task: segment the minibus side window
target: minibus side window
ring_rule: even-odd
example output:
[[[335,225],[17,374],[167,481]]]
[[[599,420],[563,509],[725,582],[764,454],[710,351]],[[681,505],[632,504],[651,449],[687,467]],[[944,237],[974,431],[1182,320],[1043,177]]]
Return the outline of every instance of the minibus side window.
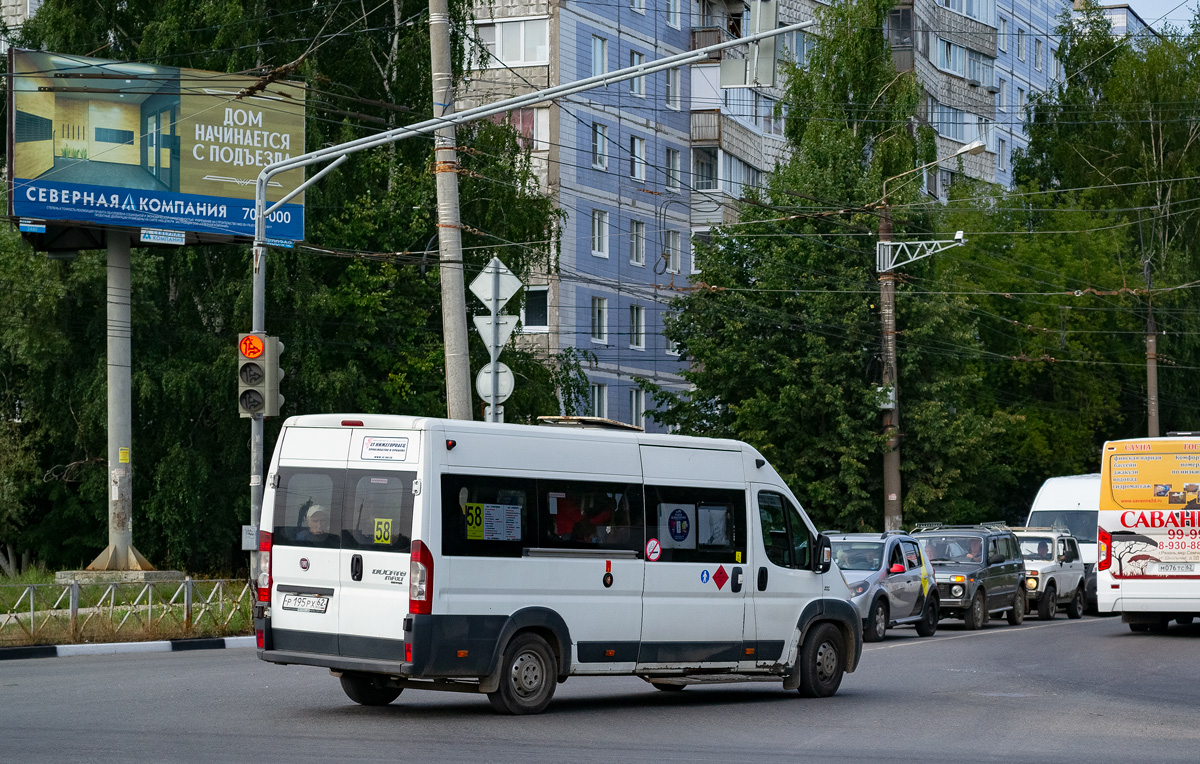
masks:
[[[764,544],[769,561],[778,566],[790,568],[805,569],[809,568],[809,557],[811,546],[811,533],[797,510],[785,496],[774,492],[763,491],[758,494],[758,503]],[[898,552],[898,547],[892,553]]]
[[[524,549],[533,545],[537,535],[536,523],[536,481],[516,478],[443,474],[442,479],[442,554],[452,556],[521,557]]]
[[[642,490],[640,484],[624,484],[538,479],[539,546],[549,548],[641,550],[645,542],[644,536]]]
[[[416,477],[416,472],[371,472],[351,470],[348,474],[349,501],[343,512],[342,531],[342,548],[406,553],[410,551],[414,500],[412,485]]]
[[[746,518],[745,495],[744,490],[661,486],[646,486],[646,535],[658,539],[662,551],[658,562],[742,563],[746,562]]]
[[[273,544],[280,545],[339,548],[339,533],[344,472],[339,470],[282,469],[279,473],[279,484],[276,490],[273,514]]]

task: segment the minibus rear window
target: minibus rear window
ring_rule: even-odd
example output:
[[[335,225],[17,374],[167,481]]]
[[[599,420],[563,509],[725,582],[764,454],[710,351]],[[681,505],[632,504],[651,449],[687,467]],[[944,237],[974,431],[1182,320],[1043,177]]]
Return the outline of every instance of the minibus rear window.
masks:
[[[415,472],[370,471],[350,470],[347,479],[348,503],[342,517],[342,548],[406,553],[410,551],[414,500],[412,486],[416,476]]]
[[[338,548],[340,542],[336,531],[340,521],[340,508],[344,477],[344,470],[312,470],[282,469],[279,474],[279,483],[275,493],[273,513],[273,537],[275,545],[283,545]]]

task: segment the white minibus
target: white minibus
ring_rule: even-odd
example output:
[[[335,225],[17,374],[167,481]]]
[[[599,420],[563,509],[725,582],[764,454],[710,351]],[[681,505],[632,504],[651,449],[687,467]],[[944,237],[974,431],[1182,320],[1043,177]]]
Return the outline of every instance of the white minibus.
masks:
[[[1190,433],[1163,437],[1106,442],[1103,453],[1097,553],[1098,606],[1101,613],[1118,613],[1133,631],[1166,631],[1171,620],[1187,625],[1200,615],[1200,434]]]
[[[282,428],[267,477],[260,532],[256,632],[261,660],[329,668],[352,701],[368,705],[390,704],[405,688],[484,693],[501,713],[538,713],[549,703],[557,683],[578,675],[634,675],[667,692],[705,681],[774,681],[807,696],[831,696],[861,656],[861,621],[828,546],[777,473],[756,450],[742,442],[579,426],[515,425],[384,415],[314,415],[289,418]]]

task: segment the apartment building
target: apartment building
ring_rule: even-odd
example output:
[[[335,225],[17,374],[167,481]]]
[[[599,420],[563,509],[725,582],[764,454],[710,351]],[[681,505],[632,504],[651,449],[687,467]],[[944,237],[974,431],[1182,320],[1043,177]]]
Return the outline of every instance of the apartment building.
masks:
[[[36,13],[43,3],[43,0],[0,0],[0,17],[8,30],[13,31],[19,29],[31,17]],[[0,53],[7,52],[8,44],[7,40],[0,40]]]
[[[591,91],[510,115],[511,123],[529,139],[543,184],[565,213],[558,270],[529,278],[521,339],[550,354],[568,347],[591,353],[597,361],[588,367],[591,414],[662,430],[647,414],[648,401],[634,380],[643,377],[671,389],[684,390],[680,356],[662,334],[670,300],[689,284],[692,267],[689,230],[692,193],[689,106],[692,72],[683,67]],[[477,57],[473,78],[460,95],[461,107],[489,102],[683,52],[691,46],[694,10],[686,0],[585,0],[564,4],[535,0],[477,5],[474,25],[487,50]]]

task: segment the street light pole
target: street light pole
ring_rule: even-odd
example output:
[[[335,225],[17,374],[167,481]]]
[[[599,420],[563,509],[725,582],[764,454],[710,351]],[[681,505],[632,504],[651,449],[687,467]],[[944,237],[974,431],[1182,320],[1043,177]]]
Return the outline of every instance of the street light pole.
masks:
[[[885,398],[882,404],[882,424],[887,436],[886,449],[883,455],[884,531],[900,530],[902,522],[902,503],[900,463],[900,419],[896,332],[895,297],[895,267],[906,264],[965,242],[960,231],[952,241],[901,242],[894,245],[892,241],[893,228],[887,197],[887,184],[891,181],[922,170],[946,160],[965,154],[980,154],[986,147],[983,141],[978,140],[962,147],[953,154],[911,169],[883,181],[877,249],[877,270],[880,287],[880,303],[883,355],[882,385]],[[897,262],[897,255],[908,257],[903,262]]]

